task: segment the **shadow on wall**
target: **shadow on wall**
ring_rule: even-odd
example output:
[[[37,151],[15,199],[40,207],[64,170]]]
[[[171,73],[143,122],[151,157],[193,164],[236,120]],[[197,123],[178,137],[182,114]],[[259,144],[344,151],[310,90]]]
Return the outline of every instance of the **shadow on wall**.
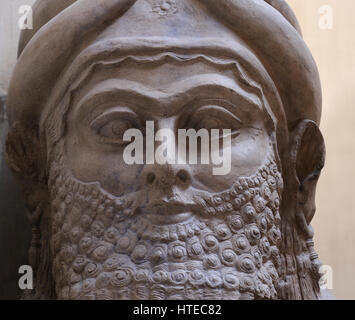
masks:
[[[21,265],[27,264],[27,253],[31,236],[31,230],[30,225],[27,219],[26,210],[21,193],[4,159],[4,145],[6,138],[8,126],[7,123],[5,105],[5,97],[0,95],[0,263],[0,299],[19,299],[21,296],[21,292],[18,286],[18,280],[20,276],[18,270]]]

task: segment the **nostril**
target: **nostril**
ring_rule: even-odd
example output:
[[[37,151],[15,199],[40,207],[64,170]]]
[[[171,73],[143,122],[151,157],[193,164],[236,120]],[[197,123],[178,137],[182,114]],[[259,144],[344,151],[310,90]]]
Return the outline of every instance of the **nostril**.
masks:
[[[154,173],[149,173],[146,178],[148,184],[153,184],[153,182],[154,182],[156,178]]]
[[[188,182],[189,178],[189,173],[185,170],[179,170],[179,173],[178,171],[177,176],[181,182],[182,181],[184,183]]]

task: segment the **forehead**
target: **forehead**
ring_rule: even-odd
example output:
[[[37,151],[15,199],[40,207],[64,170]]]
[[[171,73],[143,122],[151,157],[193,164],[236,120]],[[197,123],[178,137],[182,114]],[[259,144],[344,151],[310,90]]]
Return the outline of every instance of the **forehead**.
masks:
[[[86,80],[85,88],[88,89],[107,79],[120,79],[145,84],[153,89],[164,91],[173,90],[171,84],[188,79],[196,75],[207,74],[220,74],[230,78],[234,77],[234,71],[227,65],[219,64],[208,61],[198,57],[183,61],[169,56],[166,56],[157,61],[142,60],[136,60],[132,58],[128,58],[116,65],[97,65],[92,73]]]
[[[110,100],[134,100],[138,103],[149,105],[153,109],[157,109],[160,104],[170,104],[174,102],[180,103],[195,98],[215,98],[248,102],[249,104],[261,107],[261,98],[257,89],[240,81],[240,75],[235,62],[217,62],[201,57],[197,57],[187,60],[179,60],[168,55],[158,61],[136,60],[129,58],[117,65],[97,64],[91,73],[82,79],[78,90],[74,92],[72,104],[75,114],[83,109],[87,112],[93,107],[110,102]]]

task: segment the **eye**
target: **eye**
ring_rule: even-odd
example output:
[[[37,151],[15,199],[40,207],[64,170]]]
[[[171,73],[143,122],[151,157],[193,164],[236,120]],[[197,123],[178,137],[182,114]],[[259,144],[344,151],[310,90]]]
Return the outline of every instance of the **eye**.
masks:
[[[133,112],[112,112],[108,111],[101,115],[91,122],[90,126],[94,131],[96,135],[100,138],[100,142],[106,143],[117,144],[123,145],[127,143],[123,139],[124,135],[127,130],[135,128],[139,128],[139,123],[137,118]]]
[[[211,106],[205,106],[199,109],[193,113],[190,119],[189,123],[189,127],[192,127],[197,130],[204,129],[210,130],[215,129],[223,130],[224,129],[231,129],[232,133],[236,133],[242,126],[242,121],[235,115],[223,107],[210,105]]]
[[[210,117],[206,117],[202,119],[201,119],[200,123],[200,127],[208,130],[220,128],[222,122],[217,119]]]
[[[122,119],[123,120],[114,120],[110,121],[97,130],[97,132],[100,136],[114,140],[118,142],[121,141],[123,142],[123,137],[125,132],[130,129],[134,128],[134,126],[131,121]]]

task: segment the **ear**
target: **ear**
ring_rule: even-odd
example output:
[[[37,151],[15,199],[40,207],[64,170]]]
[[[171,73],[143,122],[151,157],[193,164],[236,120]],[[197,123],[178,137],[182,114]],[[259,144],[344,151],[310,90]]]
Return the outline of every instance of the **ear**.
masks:
[[[28,210],[30,222],[34,224],[38,224],[43,206],[47,200],[47,189],[44,166],[42,164],[40,145],[38,135],[38,128],[34,128],[25,130],[17,121],[9,130],[6,143],[6,151],[5,155],[7,162],[22,190]]]
[[[316,186],[322,169],[323,169],[325,160],[325,145],[323,137],[318,126],[315,122],[308,120],[304,120],[299,122],[291,133],[291,140],[290,159],[292,178],[293,192],[295,192],[294,201],[295,212],[294,212],[296,221],[301,230],[309,237],[313,237],[313,232],[310,223],[314,216],[316,208],[315,201]]]
[[[6,142],[6,160],[16,179],[23,193],[27,209],[27,214],[32,227],[32,237],[28,254],[28,261],[36,273],[36,278],[41,259],[41,251],[43,247],[43,243],[47,238],[42,238],[41,229],[41,221],[43,214],[47,209],[49,197],[43,157],[44,152],[41,149],[37,127],[29,128],[25,128],[19,122],[15,122],[10,128],[8,134]]]

